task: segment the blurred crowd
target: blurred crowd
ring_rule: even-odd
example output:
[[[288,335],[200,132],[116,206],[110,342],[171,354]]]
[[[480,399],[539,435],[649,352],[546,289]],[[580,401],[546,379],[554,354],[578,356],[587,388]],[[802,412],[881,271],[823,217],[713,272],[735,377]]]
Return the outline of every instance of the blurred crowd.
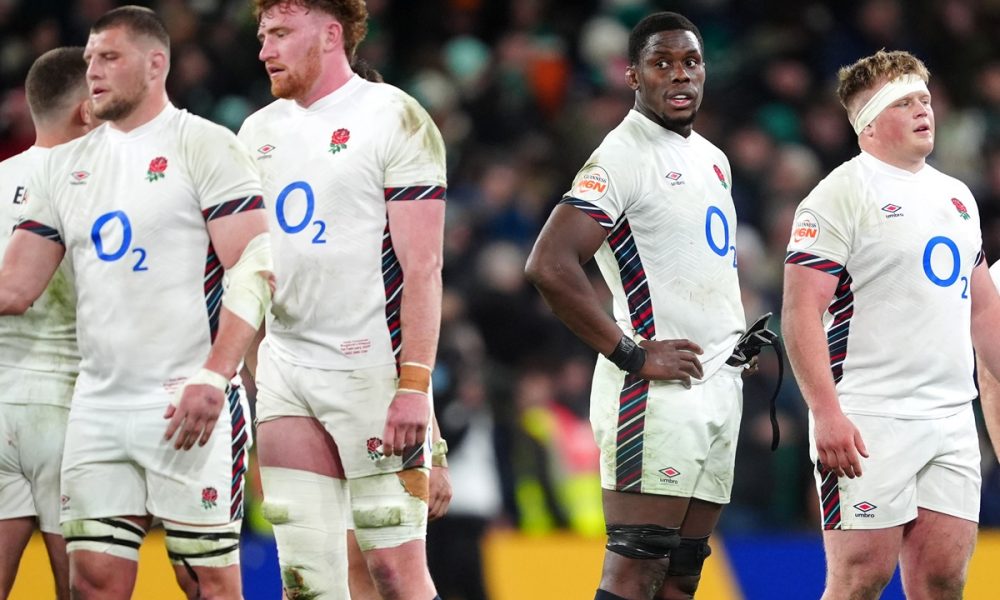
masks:
[[[521,274],[526,256],[543,222],[591,151],[632,106],[634,97],[623,80],[628,31],[639,19],[657,8],[680,11],[700,27],[706,45],[707,75],[705,99],[694,128],[727,152],[733,168],[733,193],[740,222],[737,245],[747,318],[769,311],[779,315],[782,265],[794,207],[827,172],[857,153],[856,139],[834,94],[837,68],[881,48],[910,50],[928,65],[938,130],[931,164],[968,183],[982,212],[985,250],[991,263],[1000,255],[1000,0],[687,0],[369,0],[370,30],[358,53],[394,84],[415,96],[435,119],[448,145],[449,182],[442,340],[434,384],[438,419],[449,443],[454,499],[448,519],[431,526],[432,565],[474,560],[475,540],[490,527],[519,527],[532,534],[567,528],[589,536],[602,534],[596,452],[587,421],[593,354],[558,323]],[[249,0],[162,0],[151,4],[166,20],[173,43],[173,63],[168,86],[174,104],[237,130],[247,115],[270,101]],[[723,515],[722,532],[814,528],[818,520],[807,450],[805,408],[788,370],[778,399],[783,444],[772,454],[766,402],[775,384],[779,363],[765,350],[759,375],[747,381],[733,505]],[[90,23],[117,3],[107,0],[0,0],[0,159],[30,146],[34,136],[21,85],[32,59],[54,46],[84,43]],[[1000,474],[984,437],[984,524],[1000,524]],[[434,556],[435,537],[447,538],[449,548]]]

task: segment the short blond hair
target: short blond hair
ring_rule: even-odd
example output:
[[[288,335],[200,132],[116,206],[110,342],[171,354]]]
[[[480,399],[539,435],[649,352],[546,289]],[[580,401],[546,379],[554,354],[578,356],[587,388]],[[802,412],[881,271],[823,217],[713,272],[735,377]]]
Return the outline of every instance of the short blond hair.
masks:
[[[890,51],[880,50],[873,55],[865,57],[848,66],[841,68],[838,73],[838,84],[837,93],[841,103],[852,119],[859,107],[852,105],[859,94],[867,90],[872,90],[885,83],[907,74],[914,74],[929,83],[930,73],[922,61],[906,51]]]

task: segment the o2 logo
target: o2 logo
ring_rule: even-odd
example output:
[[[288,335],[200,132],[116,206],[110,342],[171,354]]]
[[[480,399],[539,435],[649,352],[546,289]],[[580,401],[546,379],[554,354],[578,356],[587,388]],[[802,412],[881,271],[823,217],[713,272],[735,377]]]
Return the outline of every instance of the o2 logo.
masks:
[[[327,241],[325,237],[326,225],[325,221],[319,219],[313,220],[315,208],[315,199],[313,190],[307,182],[297,181],[289,184],[279,194],[276,201],[275,207],[278,224],[283,231],[290,234],[296,234],[301,232],[311,225],[315,226],[316,232],[312,239],[312,244],[325,244]],[[290,223],[286,208],[286,203],[293,192],[301,192],[305,199],[305,211],[300,220],[295,223]]]
[[[959,250],[954,241],[944,236],[937,236],[930,239],[925,247],[922,261],[924,273],[931,282],[940,287],[950,287],[960,280],[964,283],[960,298],[968,299],[969,278],[965,276],[959,277],[961,264]],[[938,271],[931,262],[935,254],[939,255],[944,249],[949,252],[951,260],[951,269],[941,269],[941,260],[937,261]],[[937,250],[939,246],[944,246],[942,250]]]
[[[731,244],[730,231],[728,220],[722,210],[713,205],[707,209],[705,221],[705,233],[707,242],[709,247],[713,252],[721,257],[725,257],[730,251],[733,256],[732,265],[735,269],[737,265],[736,247]],[[721,244],[718,240],[719,227],[713,226],[716,221],[721,225]]]
[[[145,249],[140,247],[131,248],[132,236],[132,227],[129,219],[124,211],[113,211],[99,216],[95,221],[91,230],[91,236],[98,258],[103,261],[114,262],[123,258],[130,253],[137,257],[131,269],[136,272],[149,271],[145,263],[147,254]],[[105,246],[105,235],[114,239],[110,234],[116,228],[116,224],[121,227],[121,238],[117,248],[112,249]]]

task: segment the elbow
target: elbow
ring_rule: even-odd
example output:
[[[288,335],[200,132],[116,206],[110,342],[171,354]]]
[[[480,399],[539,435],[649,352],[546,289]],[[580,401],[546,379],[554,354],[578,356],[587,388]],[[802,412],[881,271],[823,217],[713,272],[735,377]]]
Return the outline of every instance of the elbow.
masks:
[[[400,261],[400,265],[403,272],[404,280],[408,282],[417,281],[441,281],[443,265],[443,257],[439,254],[435,254],[437,255],[422,257],[418,260],[412,260]]]
[[[799,308],[795,306],[793,302],[785,301],[782,305],[781,311],[780,328],[780,334],[787,348],[796,342],[799,330],[801,315]],[[822,326],[822,318],[821,314],[818,321]]]
[[[542,277],[542,268],[539,261],[533,252],[528,258],[524,268],[524,274],[527,281],[537,288],[540,284]]]
[[[544,291],[551,288],[554,282],[558,277],[560,270],[557,263],[543,259],[545,258],[532,253],[527,260],[524,271],[525,277],[534,287],[540,291]]]
[[[22,315],[32,306],[32,300],[23,295],[16,295],[9,298],[0,305],[0,315],[5,316],[15,316]]]
[[[793,312],[788,301],[782,303],[780,314],[781,335],[787,335],[787,331],[791,328],[790,323],[793,316]]]

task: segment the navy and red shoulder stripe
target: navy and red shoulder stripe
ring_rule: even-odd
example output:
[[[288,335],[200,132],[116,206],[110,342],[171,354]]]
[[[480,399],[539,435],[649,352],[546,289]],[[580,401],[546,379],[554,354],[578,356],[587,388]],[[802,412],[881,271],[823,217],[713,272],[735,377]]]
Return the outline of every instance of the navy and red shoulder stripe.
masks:
[[[256,209],[261,209],[265,208],[262,196],[255,195],[224,202],[203,210],[202,213],[206,221],[210,221],[225,216]]]
[[[559,203],[573,206],[581,210],[603,227],[606,231],[610,231],[613,227],[614,223],[610,216],[603,210],[597,206],[589,202],[569,196],[565,196]]]
[[[65,246],[65,244],[60,234],[56,229],[35,221],[26,219],[21,221],[15,226],[14,230],[22,230],[30,232]]]
[[[844,270],[844,266],[834,261],[826,259],[807,253],[801,252],[790,251],[786,254],[785,261],[786,264],[794,264],[808,267],[834,275],[838,275]]]
[[[427,200],[446,200],[446,187],[442,186],[407,186],[405,187],[392,187],[384,188],[384,197],[386,201],[404,201]]]

